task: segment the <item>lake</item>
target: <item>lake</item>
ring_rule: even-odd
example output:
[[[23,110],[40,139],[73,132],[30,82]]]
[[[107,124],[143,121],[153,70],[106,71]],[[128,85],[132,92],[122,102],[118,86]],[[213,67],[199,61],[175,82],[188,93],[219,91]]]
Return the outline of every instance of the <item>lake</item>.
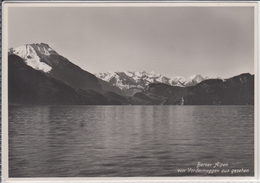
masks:
[[[9,177],[126,177],[139,176],[143,177],[180,176],[254,176],[254,106],[248,106],[9,106]]]

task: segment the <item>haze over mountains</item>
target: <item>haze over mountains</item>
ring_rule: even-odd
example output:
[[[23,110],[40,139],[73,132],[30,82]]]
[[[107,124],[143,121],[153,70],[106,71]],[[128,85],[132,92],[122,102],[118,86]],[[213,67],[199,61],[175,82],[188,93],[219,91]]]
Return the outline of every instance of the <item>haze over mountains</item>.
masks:
[[[186,79],[182,77],[177,77],[171,78],[152,72],[149,73],[145,71],[137,72],[129,71],[98,73],[94,75],[82,69],[68,60],[68,59],[60,55],[47,44],[41,43],[39,44],[28,44],[15,48],[9,49],[8,64],[9,104],[27,104],[36,105],[69,104],[92,105],[96,104],[103,105],[115,104],[120,105],[215,105],[254,104],[254,76],[250,74],[244,74],[228,79],[210,79],[197,74]]]

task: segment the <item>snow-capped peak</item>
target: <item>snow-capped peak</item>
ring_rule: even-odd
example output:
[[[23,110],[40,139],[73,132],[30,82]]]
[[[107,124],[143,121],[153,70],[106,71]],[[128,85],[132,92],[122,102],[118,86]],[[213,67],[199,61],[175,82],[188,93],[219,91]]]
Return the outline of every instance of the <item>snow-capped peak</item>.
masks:
[[[117,74],[113,72],[107,72],[105,73],[100,73],[94,74],[97,76],[95,77],[101,78],[106,81],[108,82]]]
[[[37,54],[34,48],[34,47],[29,44],[26,44],[26,45],[15,48],[10,49],[13,55],[14,54],[15,54],[19,56],[24,60],[27,65],[35,69],[36,70],[40,70],[46,73],[50,72],[52,68],[52,67],[45,63],[40,61],[40,57]],[[47,49],[43,47],[44,48],[38,47],[38,49],[42,51],[45,55],[49,55],[50,54],[48,50],[48,47]]]
[[[202,75],[196,75],[190,76],[187,80],[183,77],[177,76],[179,77],[170,78],[154,72],[138,71],[126,71],[122,72],[113,72],[99,73],[95,74],[97,77],[110,83],[111,84],[116,86],[123,90],[136,89],[136,88],[140,89],[144,89],[148,84],[153,83],[163,83],[174,86],[178,86],[182,87],[194,85],[199,83],[204,80],[206,79],[201,76]]]
[[[52,54],[49,52],[53,51],[55,51],[46,44],[42,43],[40,44],[35,44],[35,48],[38,49],[36,50],[43,54],[48,56]]]
[[[186,80],[185,78],[180,76],[176,76],[176,77],[170,79],[170,81],[169,81],[171,85],[180,86],[184,86],[184,84]]]
[[[200,75],[193,75],[191,76],[186,80],[191,81],[192,81],[192,80],[197,82],[201,82],[204,78]]]
[[[186,86],[191,86],[199,83],[203,81],[204,80],[206,80],[206,78],[204,78],[200,75],[193,75],[188,78],[187,79],[184,83]]]

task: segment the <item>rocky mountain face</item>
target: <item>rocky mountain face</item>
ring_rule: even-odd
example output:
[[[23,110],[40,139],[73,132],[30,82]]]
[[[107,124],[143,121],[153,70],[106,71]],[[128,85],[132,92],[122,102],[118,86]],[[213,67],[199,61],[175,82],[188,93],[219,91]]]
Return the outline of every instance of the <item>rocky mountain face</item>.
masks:
[[[153,83],[162,83],[167,84],[173,86],[181,86],[179,87],[193,86],[209,78],[204,78],[200,75],[194,75],[186,79],[182,77],[178,77],[170,78],[153,72],[149,73],[144,71],[140,72],[127,71],[125,72],[112,72],[100,73],[94,74],[99,78],[107,82],[114,86],[115,86],[121,89],[125,95],[133,96],[136,93],[140,92],[150,84]]]
[[[74,88],[79,88],[85,90],[91,89],[101,93],[105,90],[112,91],[116,91],[120,93],[119,89],[112,86],[108,83],[104,82],[97,78],[92,74],[82,69],[68,60],[68,59],[60,55],[53,49],[49,45],[44,43],[38,44],[28,44],[21,46],[17,48],[13,48],[9,50],[9,54],[13,54],[17,55],[22,58],[27,65],[39,71],[44,73],[46,75],[56,79],[62,81],[67,84]],[[102,86],[106,88],[104,90]]]
[[[9,104],[19,105],[23,104],[24,105],[74,105],[78,104],[83,105],[91,105],[98,104],[103,105],[108,104],[108,100],[101,94],[92,90],[88,90],[76,89],[59,80],[48,76],[43,73],[36,70],[30,66],[27,65],[22,58],[16,55],[9,55],[8,60],[8,96]]]
[[[12,53],[17,55],[21,57],[25,62],[29,66],[36,70],[41,71],[47,75],[51,77],[64,82],[75,88],[88,89],[92,89],[100,92],[102,90],[100,85],[96,77],[88,72],[83,70],[74,64],[64,57],[60,55],[46,44],[43,43],[39,44],[29,44],[12,49]]]

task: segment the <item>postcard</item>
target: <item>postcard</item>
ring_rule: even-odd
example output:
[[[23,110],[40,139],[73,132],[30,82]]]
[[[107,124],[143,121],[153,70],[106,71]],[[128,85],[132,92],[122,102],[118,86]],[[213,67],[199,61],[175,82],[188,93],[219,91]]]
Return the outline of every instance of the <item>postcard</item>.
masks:
[[[255,180],[258,176],[258,81],[258,57],[257,2],[234,2],[230,3],[198,2],[3,2],[3,40],[2,127],[3,181],[34,181],[38,182],[57,181],[120,181],[142,181],[219,180]]]

